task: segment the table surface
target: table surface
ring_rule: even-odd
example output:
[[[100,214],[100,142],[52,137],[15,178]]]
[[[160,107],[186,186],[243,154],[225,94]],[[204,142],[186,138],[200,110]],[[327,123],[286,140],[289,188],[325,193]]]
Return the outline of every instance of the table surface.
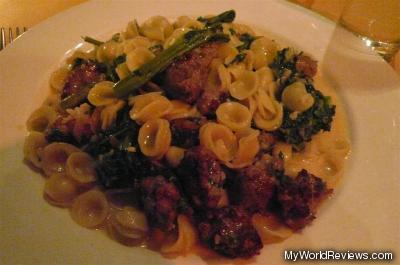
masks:
[[[71,7],[87,1],[88,0],[0,0],[0,27],[8,28],[9,27],[15,28],[16,27],[25,27],[29,28],[34,26],[44,20]],[[321,14],[335,21],[337,21],[340,17],[346,0],[290,0]],[[392,59],[391,64],[400,76],[400,51],[398,51],[396,55]]]

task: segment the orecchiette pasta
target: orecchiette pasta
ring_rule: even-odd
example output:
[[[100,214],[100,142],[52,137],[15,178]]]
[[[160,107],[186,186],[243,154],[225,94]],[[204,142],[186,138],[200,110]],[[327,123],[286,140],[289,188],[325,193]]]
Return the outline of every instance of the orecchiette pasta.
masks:
[[[148,49],[151,45],[152,44],[150,40],[148,38],[140,36],[138,36],[131,39],[125,40],[123,43],[123,45],[124,53],[127,54],[134,50],[138,48],[143,48]]]
[[[250,49],[254,52],[254,69],[258,69],[267,65],[271,64],[276,55],[277,51],[277,46],[275,42],[265,37],[260,37],[262,38],[258,38],[252,42]]]
[[[126,64],[128,68],[131,72],[137,69],[145,63],[155,57],[153,53],[146,48],[138,47],[132,51],[127,54],[126,59]]]
[[[183,28],[178,28],[174,30],[172,34],[168,37],[164,43],[163,48],[164,46],[164,50],[172,45],[187,32],[191,30],[190,28],[186,27],[181,27]]]
[[[70,144],[64,143],[59,143],[55,142],[48,145],[43,149],[42,158],[42,168],[47,176],[49,176],[57,173],[61,173],[65,171],[66,163],[68,158],[72,153],[76,152],[80,152],[80,149]]]
[[[161,158],[168,150],[170,146],[171,140],[171,133],[168,121],[163,119],[155,119],[147,121],[145,124],[143,124],[139,131],[138,140],[139,146],[143,154],[149,157],[156,158]]]
[[[237,98],[235,99],[243,100],[249,97],[257,91],[258,85],[258,78],[254,71],[244,70],[239,72],[234,76],[235,80],[231,83],[229,87],[229,91],[232,97]]]
[[[215,59],[211,62],[210,66],[210,70],[207,81],[208,88],[213,89],[229,90],[228,89],[231,83],[231,76],[229,72],[225,66],[222,62],[221,59]]]
[[[112,232],[116,233],[121,237],[131,239],[140,239],[146,236],[146,232],[148,231],[148,226],[146,217],[143,212],[140,211],[132,207],[126,206],[119,210],[115,210],[111,215],[109,222],[111,226]]]
[[[70,70],[67,66],[63,66],[65,67],[62,67],[53,72],[50,77],[50,85],[54,92],[59,92],[63,89],[66,79],[67,76]]]
[[[24,151],[24,158],[30,162],[35,166],[39,168],[41,168],[42,157],[43,149],[47,144],[47,141],[43,133],[33,131],[25,138],[23,153]]]
[[[310,108],[314,103],[314,98],[307,92],[304,84],[300,82],[296,82],[284,88],[282,95],[282,101],[285,106],[294,111],[302,112]]]
[[[130,71],[127,66],[126,63],[122,63],[118,65],[115,70],[116,70],[116,72],[118,76],[121,80],[127,77],[128,75],[129,77]]]
[[[115,121],[116,120],[118,111],[122,109],[125,105],[125,101],[121,100],[118,100],[113,103],[108,105],[101,110],[100,118],[101,120],[101,128],[104,130],[110,127]]]
[[[161,251],[166,254],[185,254],[189,252],[193,247],[197,240],[197,234],[195,229],[186,215],[179,215],[177,219],[178,227],[178,238],[173,244],[167,245],[162,246]]]
[[[233,46],[228,43],[226,43],[222,45],[221,46],[218,50],[218,57],[223,60],[224,65],[225,64],[228,64],[234,60],[234,59],[238,54],[239,53],[237,49]]]
[[[252,119],[251,114],[248,108],[240,103],[234,102],[227,102],[220,105],[216,111],[216,114],[218,122],[225,125],[234,131],[242,130],[250,127],[251,119]]]
[[[242,168],[251,164],[252,164],[254,159],[258,152],[260,148],[258,139],[259,131],[249,128],[242,131],[236,133],[236,137],[238,138],[238,148],[235,154],[234,159],[230,162],[225,163],[228,167],[233,168]]]
[[[106,196],[101,191],[93,189],[79,195],[74,201],[71,208],[71,216],[74,221],[80,225],[87,228],[95,228],[103,224],[108,216],[109,210],[109,205]]]
[[[93,87],[91,88],[88,95],[88,99],[91,104],[95,106],[103,106],[108,105],[114,103],[117,99],[114,93],[113,88],[114,83],[109,81],[103,81],[98,83]]]
[[[170,36],[173,30],[173,26],[169,23],[167,19],[161,16],[154,16],[144,22],[144,23],[140,28],[140,32],[145,36],[151,39],[159,41],[163,41]]]
[[[136,20],[135,20],[128,22],[127,26],[125,30],[122,34],[125,39],[128,39],[133,38],[139,35],[139,28],[138,24]]]
[[[27,121],[26,126],[29,132],[33,131],[42,132],[43,132],[52,125],[52,123],[56,120],[57,116],[57,114],[54,108],[47,106],[42,106],[36,110],[32,113]]]
[[[171,102],[167,98],[163,96],[158,92],[153,92],[151,93],[146,93],[146,94],[133,97],[130,99],[129,104],[133,106],[130,112],[130,117],[138,123],[142,124],[150,120],[162,117],[170,111],[172,106]]]
[[[178,147],[174,146],[170,146],[170,147],[165,155],[165,157],[169,164],[170,165],[173,167],[177,167],[180,163],[184,156],[185,150],[185,149]]]
[[[163,117],[168,120],[172,120],[182,118],[195,117],[200,115],[197,110],[196,107],[194,107],[182,101],[178,100],[170,100],[171,106],[168,111]]]
[[[293,231],[284,225],[280,224],[278,220],[272,216],[268,216],[257,214],[255,214],[252,219],[252,223],[255,228],[260,236],[264,244],[268,244],[282,241],[289,237],[293,234]]]
[[[109,41],[102,44],[97,48],[96,53],[96,59],[100,62],[108,62],[113,60],[124,53],[124,48],[121,43],[114,41]]]
[[[95,162],[90,155],[84,152],[76,152],[71,154],[68,158],[66,162],[66,175],[71,178],[80,183],[84,184],[94,182],[96,179]]]
[[[221,124],[209,122],[204,125],[200,128],[199,136],[201,145],[205,146],[207,148],[213,152],[221,161],[228,162],[232,160],[237,149],[237,143],[236,138],[232,131],[227,127]]]
[[[78,186],[75,181],[67,177],[63,174],[52,174],[46,181],[44,191],[45,197],[51,204],[56,205],[61,207],[65,207],[70,205],[75,197],[79,194]]]

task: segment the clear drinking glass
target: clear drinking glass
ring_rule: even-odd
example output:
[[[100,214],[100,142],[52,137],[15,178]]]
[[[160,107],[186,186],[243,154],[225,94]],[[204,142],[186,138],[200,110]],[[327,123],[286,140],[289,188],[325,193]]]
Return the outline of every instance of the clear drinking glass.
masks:
[[[347,0],[342,13],[340,21],[342,25],[362,38],[366,45],[370,47],[377,52],[387,60],[389,60],[396,52],[400,47],[400,0]]]

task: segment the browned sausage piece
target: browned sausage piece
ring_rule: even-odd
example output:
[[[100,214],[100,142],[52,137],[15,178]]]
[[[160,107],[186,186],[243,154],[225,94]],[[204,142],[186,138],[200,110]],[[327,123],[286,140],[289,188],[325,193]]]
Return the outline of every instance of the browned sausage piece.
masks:
[[[306,76],[310,77],[314,77],[317,72],[317,61],[316,61],[312,59],[308,56],[304,55],[299,55],[296,62],[296,70],[302,73]]]
[[[154,177],[148,177],[144,178],[141,182],[141,193],[142,201],[144,209],[147,219],[149,223],[152,228],[158,228],[164,231],[170,231],[174,229],[176,225],[177,211],[177,207],[180,196],[179,191],[173,183],[167,181],[162,175]]]
[[[92,61],[84,61],[83,63],[77,66],[70,72],[66,78],[66,82],[63,89],[61,96],[62,99],[72,94],[76,93],[86,86],[94,84],[101,81],[105,80],[105,75],[101,71],[99,65]]]
[[[238,207],[227,206],[219,209],[210,210],[204,220],[200,221],[198,226],[200,238],[202,242],[221,255],[231,258],[243,257],[246,258],[259,254],[260,249],[263,247],[261,240],[255,229],[251,223],[250,216],[245,211]]]
[[[309,173],[305,170],[301,170],[295,179],[287,178],[279,184],[277,191],[277,199],[280,205],[280,211],[279,213],[284,222],[291,228],[295,230],[299,230],[303,228],[315,218],[314,211],[319,202],[327,195],[331,193],[332,189],[327,189],[323,180]]]
[[[219,208],[228,204],[226,191],[223,187],[226,176],[215,156],[211,151],[201,146],[198,146],[187,151],[186,150],[185,156],[177,170],[177,174],[182,184],[185,194],[190,197],[191,200],[195,207],[199,209],[208,209]]]
[[[187,53],[170,65],[166,71],[166,86],[165,88],[169,97],[182,100],[190,104],[194,104],[203,92],[208,76],[210,63],[217,55],[220,44],[215,42],[207,43]]]

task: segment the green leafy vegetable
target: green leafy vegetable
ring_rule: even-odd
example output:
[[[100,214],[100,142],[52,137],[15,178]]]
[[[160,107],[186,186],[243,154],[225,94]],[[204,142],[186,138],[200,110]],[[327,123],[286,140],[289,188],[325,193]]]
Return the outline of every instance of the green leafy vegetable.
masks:
[[[248,49],[250,49],[251,44],[256,38],[256,37],[251,35],[247,33],[246,33],[239,35],[239,40],[244,43],[236,48],[240,51],[242,51]]]
[[[325,96],[319,91],[315,89],[310,82],[306,87],[307,92],[311,94],[314,99],[314,103],[312,107],[305,111],[297,114],[297,116],[293,119],[291,111],[285,107],[284,108],[283,122],[277,133],[280,138],[293,146],[295,150],[302,150],[306,142],[311,141],[312,136],[313,136],[321,131],[329,131],[331,128],[331,123],[335,114],[335,106],[330,103],[330,98]]]

